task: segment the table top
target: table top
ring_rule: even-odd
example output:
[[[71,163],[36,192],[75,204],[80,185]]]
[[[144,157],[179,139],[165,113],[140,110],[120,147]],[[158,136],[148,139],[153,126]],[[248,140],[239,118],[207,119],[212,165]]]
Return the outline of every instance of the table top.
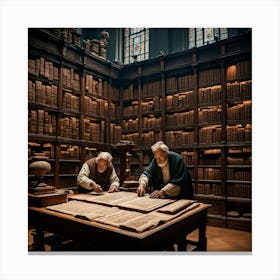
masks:
[[[94,221],[90,221],[75,217],[71,215],[57,212],[52,210],[50,210],[45,207],[29,207],[29,210],[41,214],[51,216],[81,224],[91,227],[106,230],[117,233],[129,236],[140,239],[143,239],[150,235],[163,230],[166,228],[171,226],[181,221],[185,220],[202,212],[207,210],[211,205],[207,204],[199,203],[201,204],[197,207],[176,217],[175,218],[157,226],[153,228],[140,233],[105,224]]]

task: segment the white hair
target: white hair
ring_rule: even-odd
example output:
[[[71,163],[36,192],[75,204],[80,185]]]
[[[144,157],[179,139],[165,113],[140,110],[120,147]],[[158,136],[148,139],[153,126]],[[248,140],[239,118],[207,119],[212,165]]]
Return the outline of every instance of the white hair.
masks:
[[[96,158],[96,162],[98,163],[99,159],[101,159],[105,160],[109,163],[111,163],[113,158],[111,154],[107,152],[100,152]]]
[[[169,153],[169,149],[167,145],[162,141],[159,141],[157,142],[153,145],[151,147],[153,153],[154,153],[159,150],[163,151],[167,153]]]

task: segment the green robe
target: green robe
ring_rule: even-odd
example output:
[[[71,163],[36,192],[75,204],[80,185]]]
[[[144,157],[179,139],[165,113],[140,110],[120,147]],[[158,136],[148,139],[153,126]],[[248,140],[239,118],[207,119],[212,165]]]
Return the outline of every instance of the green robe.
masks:
[[[170,151],[168,157],[169,164],[170,180],[168,183],[172,183],[178,185],[181,189],[178,198],[193,199],[193,195],[192,182],[191,177],[189,173],[181,156],[174,152]],[[151,191],[158,190],[164,187],[163,178],[161,168],[157,164],[155,159],[153,158],[151,162],[147,168],[143,173],[147,176],[149,180],[149,184],[152,188]]]

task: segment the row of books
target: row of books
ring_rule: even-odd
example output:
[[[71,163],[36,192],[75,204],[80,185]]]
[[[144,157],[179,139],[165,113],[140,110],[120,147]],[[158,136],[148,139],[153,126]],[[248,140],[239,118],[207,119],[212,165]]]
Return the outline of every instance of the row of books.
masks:
[[[79,146],[75,145],[74,146],[70,145],[60,145],[61,149],[60,154],[60,159],[71,160],[79,160],[80,158],[80,150]]]
[[[84,119],[84,128],[85,126],[84,133],[84,140],[92,141],[96,143],[100,143],[104,144],[105,142],[105,135],[108,135],[110,130],[111,139],[106,139],[107,142],[114,143],[118,143],[121,139],[122,138],[120,125],[118,125],[114,123],[110,123],[110,124],[111,125],[106,127],[105,122],[106,121],[101,121],[100,123],[96,123],[88,119]]]
[[[150,118],[144,117],[143,120],[143,129],[160,129],[161,127],[161,117],[158,118],[154,117]]]
[[[176,147],[186,145],[190,145],[194,143],[194,132],[189,130],[189,132],[181,130],[174,131],[166,131],[166,141],[170,146]],[[239,127],[239,125],[234,126],[227,126],[227,142],[251,142],[251,126],[246,124],[246,127]],[[199,143],[206,144],[221,143],[222,139],[222,130],[221,126],[210,126],[208,127],[204,127],[199,130]],[[134,120],[130,119],[129,121],[124,123],[125,130],[132,131],[137,131],[139,123],[138,119]],[[128,141],[127,137],[132,137],[130,133],[129,135],[126,135],[126,138]],[[138,138],[138,133],[134,133],[137,135]],[[139,143],[138,139],[136,143]]]
[[[227,83],[227,98],[228,100],[235,99],[247,100],[252,98],[252,95],[251,80],[247,80],[249,81],[238,82],[236,81],[231,83]]]
[[[215,183],[198,183],[195,187],[194,192],[197,194],[209,195],[222,196],[224,195],[224,189],[221,184]]]
[[[145,113],[150,113],[158,111],[162,109],[162,102],[161,98],[159,96],[155,96],[152,100],[148,101],[142,101],[142,112]]]
[[[50,143],[42,143],[44,144],[32,142],[28,142],[28,158],[32,158],[30,159],[37,158],[37,159],[40,158],[40,157],[50,159],[54,159],[54,145]]]
[[[123,127],[125,131],[137,131],[139,128],[139,119],[137,118],[135,119],[130,119],[123,121]]]
[[[251,71],[252,73],[251,65],[251,61],[240,61],[233,65],[227,67],[227,71],[226,76],[227,80],[243,79],[248,78],[246,79],[251,78]]]
[[[80,97],[72,94],[68,92],[63,92],[63,100],[62,109],[68,111],[79,112],[80,110]]]
[[[123,107],[123,117],[137,116],[139,112],[138,111],[139,105],[138,107],[138,103],[139,102],[135,101],[133,102],[132,102],[130,106],[126,107]]]
[[[199,143],[208,144],[216,143],[220,143],[222,140],[222,130],[221,126],[210,126],[208,127],[204,127],[200,129],[199,130]]]
[[[110,86],[109,89],[109,95],[113,101],[119,101],[120,99],[120,90],[119,88],[114,86]],[[107,91],[106,92],[105,88],[107,84],[108,83],[104,82],[104,97],[106,97],[106,94],[105,94]]]
[[[185,151],[181,152],[181,155],[186,166],[193,165],[195,164],[195,153],[190,151]]]
[[[59,70],[58,66],[54,65],[54,63],[50,61],[45,60],[45,58],[41,57],[40,58],[34,59],[29,58],[28,61],[28,72],[31,74],[38,76],[43,77],[52,81],[58,81],[59,79]]]
[[[121,126],[114,123],[110,123],[109,130],[110,128],[111,139],[108,141],[108,138],[107,141],[108,142],[112,143],[115,144],[119,143],[122,138],[121,127]]]
[[[222,164],[221,160],[221,156],[217,156],[213,157],[199,157],[198,164],[201,165],[220,165]]]
[[[251,181],[251,170],[237,170],[232,168],[228,168],[227,171],[227,179],[230,180],[236,180],[247,181]]]
[[[204,154],[204,156],[221,156],[222,150],[219,148],[209,148],[201,150],[201,158]]]
[[[80,46],[80,39],[81,35],[77,32],[77,28],[46,28],[45,30],[47,31],[58,38],[58,39],[62,39],[67,41],[77,46]]]
[[[34,82],[30,80],[28,80],[28,101],[50,106],[53,107],[57,107],[57,92],[58,88],[57,85],[46,85],[41,82],[43,81],[37,80]]]
[[[251,165],[252,163],[252,158],[251,156],[249,157],[227,157],[227,164],[230,165]]]
[[[251,124],[246,124],[246,126],[244,127],[240,125],[231,126],[227,126],[226,130],[227,138],[227,142],[250,142],[252,139],[252,128]]]
[[[173,148],[180,147],[186,145],[192,145],[194,142],[194,132],[178,131],[167,131],[166,134],[166,144],[170,147],[168,148]]]
[[[192,90],[187,92],[182,92],[171,95],[166,96],[166,108],[168,109],[181,108],[194,105],[194,95]],[[227,84],[227,99],[229,100],[235,98],[246,100],[246,99],[251,98],[251,81],[247,81],[243,82],[236,82]],[[198,101],[200,105],[207,104],[221,104],[221,85],[217,85],[212,87],[202,88],[199,89]],[[156,111],[161,109],[161,99],[157,96],[151,101],[147,102],[143,101],[142,104],[142,108],[143,112],[149,112]],[[134,108],[136,105],[134,103]],[[126,107],[129,108],[130,106]]]
[[[62,84],[67,87],[72,88],[79,91],[81,87],[80,82],[80,74],[75,71],[74,70],[73,68],[69,68],[63,67],[62,70]]]
[[[187,92],[182,92],[171,95],[166,96],[166,105],[167,109],[170,109],[183,108],[187,106],[193,106],[194,104],[194,96],[193,91],[189,91]]]
[[[105,40],[100,40],[94,39],[90,40],[86,39],[88,40],[84,40],[84,46],[90,50],[92,54],[97,55],[106,60],[107,55],[107,51],[106,46],[107,48],[107,42],[103,41]]]
[[[108,108],[108,104],[107,100],[96,98],[92,98],[88,96],[85,96],[84,99],[84,107],[85,113],[90,115],[97,116],[105,117],[107,116]],[[113,113],[115,113],[114,111]]]
[[[122,96],[123,94],[123,99],[124,101],[129,100],[137,100],[138,98],[138,91],[136,88],[134,91],[134,86],[135,85],[132,84],[128,85],[128,87],[123,89]]]
[[[198,102],[200,105],[203,104],[221,104],[221,86],[217,85],[217,86],[208,87],[204,88],[199,88],[198,93]]]
[[[238,154],[251,154],[252,152],[252,147],[250,146],[246,146],[248,147],[242,147],[230,148],[228,149],[228,153],[232,155],[230,156],[241,156]]]
[[[109,111],[108,111],[110,115],[110,120],[114,120],[118,122],[120,122],[121,116],[121,109],[119,104],[117,104],[110,102],[108,108],[109,106]]]
[[[185,91],[183,90],[194,88],[194,75],[185,75],[187,76],[175,77],[171,77],[166,79],[166,92]],[[227,68],[227,80],[242,79],[251,77],[251,63],[248,61],[243,61],[236,64],[237,65],[232,65]],[[206,84],[211,85],[216,85],[221,83],[221,68],[213,68],[205,70],[199,72],[198,77],[199,86],[202,86]],[[143,96],[149,96],[160,95],[161,90],[161,86],[160,81],[144,84],[143,89]],[[137,99],[137,95],[135,90],[133,90],[133,85],[130,85],[124,92],[124,99]]]
[[[103,96],[103,86],[102,79],[98,79],[92,76],[93,75],[86,74],[85,85],[85,90],[87,94],[92,94],[96,95]]]
[[[143,84],[142,97],[149,97],[160,96],[162,91],[161,86],[161,82],[159,81],[154,81],[156,82],[151,82]]]
[[[142,143],[140,143],[140,140],[139,133],[133,133],[129,134],[123,135],[123,139],[121,140],[133,141],[135,144],[136,145],[140,146]]]
[[[170,115],[166,115],[166,126],[175,129],[176,127],[189,126],[193,126],[194,122],[194,111],[192,110],[190,111],[189,111],[181,113],[175,113]]]
[[[166,90],[167,92],[182,91],[193,88],[195,83],[194,82],[194,75],[184,75],[177,78],[178,77],[171,77],[166,79]]]
[[[28,129],[29,133],[33,134],[46,135],[52,135],[50,136],[56,135],[56,130],[57,126],[56,115],[43,110],[37,109],[39,110],[29,110],[28,115]]]
[[[143,146],[146,147],[150,147],[155,143],[158,141],[162,140],[162,133],[161,131],[159,132],[150,131],[146,133],[143,133]]]
[[[198,168],[198,179],[216,180],[221,180],[221,169],[211,168]]]
[[[252,190],[252,188],[250,184],[227,184],[227,196],[232,197],[247,198],[251,198]]]
[[[205,109],[203,109],[199,110],[198,114],[199,118],[199,124],[204,124],[216,122],[221,122],[221,120],[222,110],[220,106],[216,106],[218,107],[213,107]]]
[[[92,122],[92,121],[88,119],[84,119],[84,140],[92,141],[95,143],[105,143],[105,121],[102,121],[99,123]]]
[[[210,85],[213,84],[220,84],[221,82],[221,69],[219,68],[211,68],[213,69],[209,69],[202,71],[201,70],[198,74],[199,86],[202,86],[206,84]]]
[[[79,119],[75,117],[64,117],[62,118],[61,119],[61,136],[66,138],[79,139]]]
[[[179,77],[178,78],[178,91],[181,92],[186,91],[186,90],[194,88],[195,80],[194,75],[184,75]]]
[[[231,107],[228,107],[227,112],[227,117],[228,121],[233,121],[237,120],[244,121],[251,121],[252,117],[252,105],[251,101],[247,101],[249,102],[244,102]]]

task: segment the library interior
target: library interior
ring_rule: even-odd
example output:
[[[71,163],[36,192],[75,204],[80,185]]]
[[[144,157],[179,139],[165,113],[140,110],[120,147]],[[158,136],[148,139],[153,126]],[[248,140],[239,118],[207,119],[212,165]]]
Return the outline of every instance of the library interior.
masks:
[[[105,28],[28,28],[28,251],[69,251],[101,251],[192,252],[203,251],[230,252],[235,251],[252,252],[252,30],[248,28]]]

